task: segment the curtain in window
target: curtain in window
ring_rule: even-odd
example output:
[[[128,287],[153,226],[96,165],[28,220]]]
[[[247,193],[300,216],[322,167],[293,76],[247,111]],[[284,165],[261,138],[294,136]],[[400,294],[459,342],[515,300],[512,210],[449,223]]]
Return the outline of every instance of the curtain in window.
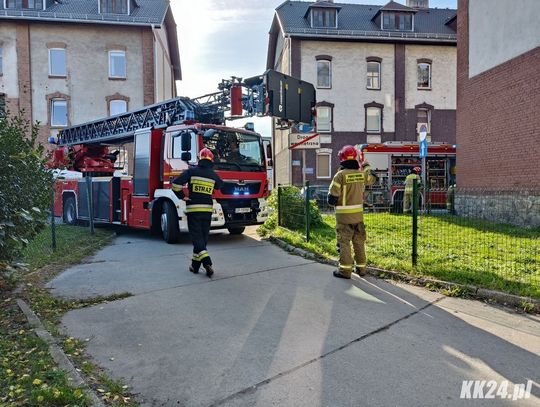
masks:
[[[331,65],[330,61],[321,60],[317,62],[317,86],[321,88],[331,88]]]
[[[366,117],[367,117],[366,128],[368,132],[380,132],[381,130],[381,109],[377,107],[369,107],[367,108]]]

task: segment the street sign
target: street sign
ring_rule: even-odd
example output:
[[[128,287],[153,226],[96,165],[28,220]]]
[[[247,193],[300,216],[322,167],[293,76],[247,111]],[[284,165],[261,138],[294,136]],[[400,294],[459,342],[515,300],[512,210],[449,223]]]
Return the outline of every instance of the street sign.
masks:
[[[427,156],[428,148],[427,144],[427,140],[424,138],[419,144],[419,156],[420,158],[424,158]]]
[[[290,149],[320,149],[320,138],[319,134],[315,133],[290,133]]]

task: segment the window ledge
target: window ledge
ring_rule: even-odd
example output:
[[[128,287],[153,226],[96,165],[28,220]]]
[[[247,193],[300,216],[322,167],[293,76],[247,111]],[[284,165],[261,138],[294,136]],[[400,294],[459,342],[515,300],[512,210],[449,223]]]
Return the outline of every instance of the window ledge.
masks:
[[[366,87],[366,90],[370,90],[379,91],[382,89],[380,88],[374,88]]]
[[[418,87],[417,90],[424,91],[431,91],[432,89],[431,87],[427,88]]]
[[[48,78],[51,79],[66,79],[67,77],[67,75],[48,75]]]
[[[52,123],[49,127],[51,128],[49,129],[64,129],[70,126],[66,125],[52,125]]]
[[[320,89],[332,89],[331,85],[330,87],[324,87],[318,86],[315,88]]]
[[[128,79],[125,77],[109,77],[109,80],[118,81],[125,81]]]
[[[329,180],[333,178],[331,176],[325,177],[316,176],[317,179],[322,179]]]

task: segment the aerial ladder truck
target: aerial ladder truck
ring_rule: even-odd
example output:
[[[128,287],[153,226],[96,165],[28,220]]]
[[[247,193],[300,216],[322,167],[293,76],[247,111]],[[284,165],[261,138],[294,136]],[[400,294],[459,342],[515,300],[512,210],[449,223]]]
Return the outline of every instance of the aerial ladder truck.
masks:
[[[146,229],[155,234],[161,234],[168,243],[176,242],[181,232],[187,232],[187,219],[185,213],[185,201],[178,199],[171,189],[172,180],[191,165],[196,165],[199,150],[206,147],[213,151],[215,158],[215,170],[224,181],[224,187],[213,195],[214,205],[211,225],[213,229],[228,229],[231,234],[242,234],[246,226],[264,223],[269,214],[267,199],[269,191],[266,153],[261,136],[251,127],[235,128],[226,125],[226,120],[254,116],[274,116],[284,125],[311,123],[315,100],[315,90],[311,84],[269,69],[262,75],[243,80],[234,77],[219,84],[219,92],[192,99],[180,97],[125,113],[63,129],[50,142],[59,145],[53,152],[52,168],[62,169],[55,185],[55,216],[62,216],[65,223],[74,225],[82,221],[119,225],[140,229]],[[131,158],[129,175],[120,171],[127,155]],[[233,145],[239,147],[240,154],[230,154]]]

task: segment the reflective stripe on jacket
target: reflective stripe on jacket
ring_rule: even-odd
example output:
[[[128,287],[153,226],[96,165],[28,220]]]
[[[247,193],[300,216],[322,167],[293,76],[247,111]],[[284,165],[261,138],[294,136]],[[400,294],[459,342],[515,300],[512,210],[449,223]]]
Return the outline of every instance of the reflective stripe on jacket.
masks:
[[[330,194],[338,198],[336,208],[336,219],[337,223],[348,224],[355,224],[363,222],[363,210],[364,190],[366,185],[370,185],[374,183],[375,179],[371,174],[371,170],[368,165],[363,169],[342,169],[336,173],[330,186]]]

